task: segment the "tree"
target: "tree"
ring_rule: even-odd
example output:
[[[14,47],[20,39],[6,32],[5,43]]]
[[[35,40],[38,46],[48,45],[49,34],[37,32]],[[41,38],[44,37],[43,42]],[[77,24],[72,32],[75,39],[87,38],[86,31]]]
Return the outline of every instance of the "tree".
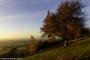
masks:
[[[66,1],[64,2],[58,7],[57,12],[58,17],[59,21],[59,23],[62,23],[60,24],[59,24],[59,28],[62,32],[61,31],[63,38],[64,36],[65,42],[64,46],[65,45],[69,44],[68,43],[68,39],[72,38],[71,37],[75,38],[79,38],[81,34],[82,29],[84,28],[85,22],[85,17],[83,16],[85,16],[82,10],[83,6],[84,7],[81,2],[80,0],[75,0],[71,1]]]
[[[34,37],[35,36],[31,35],[30,42],[27,46],[28,52],[31,53],[35,52],[37,50],[38,42]]]
[[[71,1],[65,0],[67,1],[62,2],[60,6],[57,8],[57,12],[53,14],[52,14],[48,12],[48,13],[44,21],[44,23],[42,29],[41,29],[44,34],[44,36],[47,36],[48,34],[48,38],[49,37],[53,35],[56,36],[63,37],[63,38],[65,41],[64,46],[67,46],[68,44],[68,40],[71,39],[80,38],[82,34],[82,33],[85,29],[85,15],[83,11],[82,10],[83,6],[84,7],[81,2],[80,0],[69,0]]]
[[[50,37],[55,35],[56,31],[56,26],[58,26],[54,23],[58,21],[55,21],[55,15],[52,13],[49,12],[49,10],[45,19],[44,18],[43,27],[41,29],[42,32],[44,32],[42,36]]]

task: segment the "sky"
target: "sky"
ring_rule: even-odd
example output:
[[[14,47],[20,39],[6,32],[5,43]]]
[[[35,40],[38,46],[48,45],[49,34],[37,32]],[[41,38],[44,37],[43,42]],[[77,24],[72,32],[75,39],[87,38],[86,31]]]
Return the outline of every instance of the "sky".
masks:
[[[35,37],[39,37],[40,35],[40,27],[41,27],[43,23],[42,23],[44,19],[47,14],[47,12],[48,10],[54,12],[57,8],[61,1],[62,0],[0,0],[0,39],[13,39],[30,38],[30,35],[34,35]],[[87,17],[88,22],[87,20],[87,25],[85,26],[90,27],[90,23],[89,18],[90,20],[89,16],[90,18],[90,0],[82,0],[82,1],[85,5],[86,6],[84,10],[88,18]]]

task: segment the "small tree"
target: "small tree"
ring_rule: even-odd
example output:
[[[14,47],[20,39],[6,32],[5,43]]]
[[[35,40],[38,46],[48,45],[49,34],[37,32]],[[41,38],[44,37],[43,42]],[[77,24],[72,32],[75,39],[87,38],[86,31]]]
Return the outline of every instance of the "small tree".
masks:
[[[32,34],[31,37],[30,42],[27,47],[29,53],[35,52],[37,49],[38,42],[37,41],[33,36]]]

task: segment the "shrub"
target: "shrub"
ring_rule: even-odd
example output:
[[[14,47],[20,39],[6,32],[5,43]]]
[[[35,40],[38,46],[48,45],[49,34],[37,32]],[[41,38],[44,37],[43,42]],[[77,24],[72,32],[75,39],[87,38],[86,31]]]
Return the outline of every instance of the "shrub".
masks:
[[[35,52],[37,50],[38,42],[31,34],[30,44],[27,45],[28,52],[31,53]]]

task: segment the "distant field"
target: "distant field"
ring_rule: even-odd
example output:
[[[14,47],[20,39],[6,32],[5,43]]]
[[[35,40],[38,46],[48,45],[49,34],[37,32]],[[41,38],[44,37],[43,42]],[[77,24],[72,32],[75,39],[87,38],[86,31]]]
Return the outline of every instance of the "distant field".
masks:
[[[63,47],[57,47],[59,48],[54,47],[41,53],[39,53],[35,55],[23,58],[20,60],[81,60],[79,59],[86,60],[88,58],[90,58],[90,37],[86,37],[88,38],[84,38],[79,40],[80,39],[69,42],[71,43],[68,48],[67,46],[66,48],[62,46]]]
[[[30,43],[30,41],[28,40],[16,40],[12,41],[14,40],[11,40],[7,41],[0,41],[0,55],[5,54],[9,52],[11,48],[18,48],[26,45]],[[12,54],[13,54],[13,53],[12,52]]]
[[[24,39],[20,40],[12,40],[0,41],[0,47],[15,47],[24,46],[24,45],[29,43],[31,41],[28,39]]]

